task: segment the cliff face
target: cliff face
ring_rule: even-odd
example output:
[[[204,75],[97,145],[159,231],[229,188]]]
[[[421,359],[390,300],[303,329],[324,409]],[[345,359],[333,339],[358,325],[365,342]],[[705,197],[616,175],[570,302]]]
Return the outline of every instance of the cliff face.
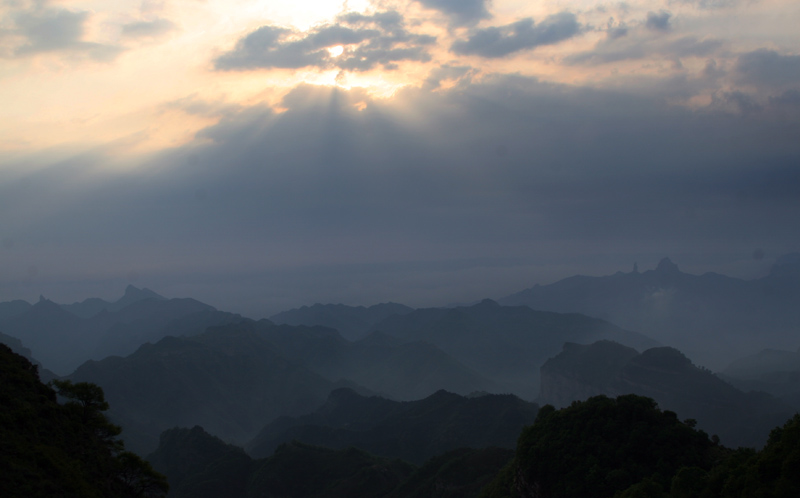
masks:
[[[675,411],[681,419],[696,419],[698,427],[712,434],[717,434],[727,446],[761,446],[765,443],[770,430],[794,413],[791,407],[764,393],[743,393],[706,369],[696,366],[678,350],[666,347],[652,348],[640,354],[630,348],[608,341],[601,341],[590,345],[566,344],[562,352],[545,363],[541,369],[541,396],[538,402],[560,407],[601,394],[612,397],[628,394],[636,394],[654,399],[662,409]]]

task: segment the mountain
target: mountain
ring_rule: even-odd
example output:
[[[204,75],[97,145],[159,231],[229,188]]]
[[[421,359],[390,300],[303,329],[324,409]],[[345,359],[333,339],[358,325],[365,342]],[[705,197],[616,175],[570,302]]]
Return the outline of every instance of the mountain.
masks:
[[[756,354],[736,360],[720,372],[720,376],[738,388],[745,391],[756,390],[767,392],[800,410],[800,351],[789,351],[770,349],[765,349]]]
[[[267,425],[247,447],[250,454],[256,457],[270,456],[281,444],[294,440],[313,445],[342,449],[354,446],[379,456],[397,458],[419,464],[436,455],[461,447],[482,448],[489,447],[514,448],[520,430],[535,420],[538,406],[511,395],[486,395],[467,397],[440,391],[422,400],[407,402],[396,402],[377,397],[362,396],[349,389],[339,389],[330,394],[326,403],[311,414],[299,417],[282,417]]]
[[[800,473],[797,468],[800,457],[800,413],[772,430],[766,446],[759,452],[749,448],[727,449],[703,432],[695,429],[691,421],[680,422],[674,412],[660,409],[652,399],[634,395],[626,395],[611,399],[605,396],[596,396],[559,410],[550,405],[542,407],[535,423],[521,433],[514,458],[481,493],[483,498],[562,498],[585,497],[607,498],[670,497],[800,497]]]
[[[160,436],[158,448],[146,458],[156,470],[167,476],[170,483],[170,498],[209,498],[216,497],[233,498],[246,496],[246,485],[249,477],[256,467],[255,462],[240,448],[226,443],[220,439],[207,433],[202,427],[196,426],[191,429],[175,428],[164,431]]]
[[[394,315],[375,325],[375,330],[406,341],[424,341],[433,344],[455,359],[484,376],[509,387],[509,391],[527,399],[534,399],[538,393],[540,365],[549,357],[557,353],[566,341],[589,342],[601,339],[610,339],[637,347],[651,347],[659,344],[640,334],[624,330],[608,322],[582,315],[536,311],[524,306],[502,306],[492,300],[485,300],[478,304],[469,307],[419,309],[405,315]]]
[[[243,443],[253,437],[265,423],[281,415],[300,415],[311,411],[322,404],[331,390],[346,384],[336,384],[283,357],[277,349],[257,333],[252,322],[207,329],[205,333],[190,337],[166,337],[154,344],[146,344],[127,357],[111,357],[98,361],[87,361],[68,377],[73,380],[95,382],[103,388],[112,407],[109,416],[127,430],[126,443],[134,450],[144,455],[156,447],[161,432],[172,427],[201,425],[225,440]]]
[[[19,339],[12,337],[0,332],[0,343],[4,344],[10,348],[15,353],[23,357],[33,364],[37,366],[38,374],[43,383],[59,377],[52,372],[42,367],[40,363],[35,359],[32,356],[30,349],[26,348]]]
[[[611,498],[616,497],[662,497],[677,475],[684,467],[694,469],[704,476],[722,456],[726,456],[726,451],[710,440],[707,434],[693,429],[690,424],[681,423],[673,412],[660,410],[652,399],[628,394],[614,399],[603,396],[593,397],[560,410],[547,406],[543,407],[535,423],[521,433],[513,464],[503,471],[486,491],[484,496],[568,498],[579,497]],[[636,485],[656,488],[633,494]],[[700,496],[699,493],[676,494],[668,496]]]
[[[165,473],[175,489],[169,495],[174,498],[225,498],[268,497],[303,498],[326,497],[385,496],[412,474],[414,467],[404,462],[378,458],[354,448],[338,451],[294,442],[284,445],[270,458],[253,460],[238,448],[228,445],[207,433],[200,426],[192,429],[172,429],[162,434],[159,446],[148,458],[158,470]]]
[[[349,340],[357,340],[366,336],[378,322],[392,315],[406,315],[414,310],[404,305],[395,303],[382,303],[368,307],[360,306],[355,307],[338,304],[316,304],[312,306],[305,306],[276,314],[269,319],[276,324],[315,326],[323,326],[335,329],[345,338]]]
[[[800,326],[800,255],[794,254],[778,258],[769,275],[760,279],[747,281],[714,273],[695,275],[684,273],[668,258],[663,258],[656,268],[640,273],[636,268],[631,272],[599,277],[573,276],[548,285],[533,287],[498,300],[503,305],[525,305],[534,309],[566,313],[580,313],[608,320],[624,328],[641,332],[665,344],[678,348],[709,367],[719,369],[734,359],[764,348],[797,348],[796,332]]]
[[[725,445],[759,447],[765,443],[770,430],[795,412],[792,408],[767,394],[755,392],[744,393],[707,370],[696,366],[677,349],[666,347],[652,348],[640,354],[631,348],[607,340],[587,345],[567,343],[561,353],[545,362],[541,369],[541,387],[540,402],[562,407],[595,395],[619,396],[629,394],[636,394],[654,399],[662,409],[674,411],[684,418],[696,419],[699,428],[719,436]]]
[[[136,302],[148,299],[152,299],[164,301],[168,299],[147,288],[139,289],[132,285],[128,285],[125,290],[123,296],[115,302],[109,302],[99,298],[89,298],[81,302],[77,302],[72,304],[62,304],[61,307],[75,315],[84,318],[89,318],[104,311],[118,311]]]
[[[36,366],[4,345],[0,345],[0,460],[0,480],[3,496],[7,498],[20,498],[53,496],[76,497],[115,497],[164,496],[168,487],[163,476],[156,474],[148,464],[136,456],[125,451],[117,439],[120,429],[109,423],[102,412],[107,408],[102,393],[95,386],[63,383],[57,388],[65,403],[59,404],[55,389],[41,383]]]
[[[200,426],[191,429],[175,428],[161,434],[159,448],[147,457],[156,469],[168,476],[171,486],[170,496],[174,498],[204,498],[295,497],[299,498],[338,497],[410,498],[415,497],[472,498],[476,496],[512,458],[513,450],[494,448],[477,449],[461,448],[434,457],[419,468],[402,461],[376,457],[356,448],[336,450],[292,442],[280,446],[271,457],[253,460],[239,448],[228,444],[209,434]]]
[[[60,375],[66,375],[86,360],[103,358],[110,355],[125,355],[135,351],[138,346],[149,341],[153,342],[169,334],[198,334],[210,326],[243,321],[242,317],[229,313],[218,312],[214,308],[193,299],[166,299],[152,296],[152,291],[136,289],[129,286],[124,297],[108,309],[104,309],[89,318],[80,317],[70,312],[63,306],[41,297],[38,302],[23,312],[0,321],[0,330],[21,340],[44,366]]]
[[[348,379],[373,391],[398,400],[420,399],[442,389],[465,395],[475,391],[501,392],[508,389],[468,368],[430,343],[419,341],[406,341],[375,332],[364,338],[352,342],[345,339],[335,330],[317,326],[313,327],[280,325],[261,327],[259,332],[286,357],[331,380]]]
[[[81,328],[82,319],[68,312],[57,304],[41,296],[39,301],[21,314],[0,321],[0,329],[5,333],[22,341],[31,352],[34,357],[49,369],[61,374],[67,373],[74,362],[73,358],[88,358],[91,346],[86,343],[89,332]]]

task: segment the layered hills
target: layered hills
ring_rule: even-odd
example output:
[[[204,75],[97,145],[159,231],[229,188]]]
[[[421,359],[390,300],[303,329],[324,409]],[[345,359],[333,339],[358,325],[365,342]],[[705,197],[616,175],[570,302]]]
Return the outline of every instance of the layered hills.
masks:
[[[652,347],[659,343],[640,334],[622,329],[608,322],[583,315],[537,311],[524,306],[504,306],[487,299],[476,305],[453,308],[437,308],[419,309],[404,315],[392,315],[373,327],[385,334],[407,341],[426,341],[435,345],[454,358],[483,375],[509,387],[509,391],[527,399],[534,399],[538,393],[539,379],[539,368],[546,359],[558,353],[565,341],[590,342],[602,339],[609,339],[640,348]]]
[[[696,420],[699,428],[718,435],[725,445],[758,447],[764,444],[771,428],[783,422],[795,412],[793,408],[765,393],[759,392],[742,392],[704,368],[698,367],[679,351],[668,347],[652,348],[640,353],[633,349],[611,341],[600,341],[589,345],[566,343],[561,353],[545,362],[541,369],[541,389],[540,402],[562,407],[595,395],[617,396],[631,394],[646,396],[655,400],[661,408],[673,411],[686,418]]]
[[[312,413],[299,417],[282,417],[267,425],[247,447],[248,453],[256,457],[269,456],[282,444],[295,440],[310,444],[338,449],[354,446],[379,456],[397,458],[419,464],[436,455],[465,446],[473,448],[496,447],[514,449],[520,430],[535,420],[538,406],[511,395],[494,395],[488,394],[466,397],[442,391],[420,400],[407,402],[397,402],[373,396],[363,396],[349,389],[339,389],[331,393],[326,403]]]
[[[154,344],[146,344],[125,358],[112,356],[102,360],[86,362],[68,377],[72,380],[94,382],[103,388],[112,407],[109,416],[127,430],[126,442],[130,448],[144,455],[156,447],[161,432],[172,427],[202,425],[226,440],[243,442],[251,439],[265,423],[281,415],[300,415],[315,409],[335,386],[332,382],[283,357],[276,348],[258,336],[251,326],[244,324],[212,329],[202,334],[190,337],[166,337]]]
[[[64,383],[58,386],[58,392],[40,381],[36,366],[4,345],[0,344],[0,489],[5,498],[23,498],[53,496],[74,497],[164,497],[168,486],[163,476],[156,474],[146,462],[126,451],[117,438],[119,428],[109,423],[102,412],[107,408],[102,392],[96,386]],[[59,403],[58,394],[62,397],[64,403]]]
[[[755,354],[744,357],[734,361],[720,372],[720,376],[739,388],[743,390],[754,390],[767,392],[779,398],[800,411],[800,351],[790,351],[771,349],[765,349]]]
[[[171,484],[170,496],[176,498],[241,498],[250,497],[325,498],[366,496],[378,498],[407,498],[427,496],[446,498],[476,498],[482,489],[513,456],[513,450],[494,448],[473,449],[462,448],[439,455],[419,467],[399,460],[377,457],[354,447],[338,450],[305,444],[294,441],[282,445],[268,458],[253,459],[237,447],[227,444],[196,426],[190,429],[175,428],[164,432],[157,450],[148,457],[156,469],[168,476]]]
[[[369,334],[380,321],[393,315],[404,315],[412,312],[413,308],[398,303],[382,303],[368,307],[360,306],[348,306],[340,304],[318,304],[307,306],[282,312],[271,316],[270,320],[277,324],[316,326],[323,326],[335,329],[345,338],[351,340],[358,340]]]
[[[252,438],[265,424],[282,415],[300,416],[309,413],[324,403],[332,389],[349,386],[365,393],[379,392],[395,399],[429,396],[444,385],[465,394],[493,385],[429,344],[400,342],[375,335],[356,342],[345,341],[335,330],[320,327],[277,326],[266,320],[208,328],[203,334],[180,337],[167,336],[154,344],[146,344],[127,357],[114,356],[84,363],[68,378],[93,382],[103,387],[113,408],[109,415],[126,429],[129,447],[143,454],[155,448],[159,434],[169,427],[200,425],[219,437],[242,444]]]
[[[143,343],[156,341],[167,335],[197,334],[211,326],[242,321],[241,316],[230,313],[220,312],[209,306],[193,299],[166,299],[146,289],[142,290],[129,286],[121,299],[111,304],[99,299],[91,299],[71,305],[60,305],[42,297],[37,303],[0,320],[0,330],[20,340],[45,367],[60,375],[65,375],[73,371],[80,364],[90,359],[101,359],[111,355],[124,355],[132,353]]]
[[[713,273],[694,275],[682,272],[669,258],[664,258],[655,269],[641,272],[636,268],[630,272],[599,277],[573,276],[548,285],[536,286],[498,300],[503,305],[525,305],[534,309],[566,313],[580,313],[608,320],[624,328],[640,332],[689,354],[702,364],[714,368],[722,368],[732,360],[765,348],[797,349],[796,332],[800,327],[800,253],[779,257],[768,276],[749,281]]]

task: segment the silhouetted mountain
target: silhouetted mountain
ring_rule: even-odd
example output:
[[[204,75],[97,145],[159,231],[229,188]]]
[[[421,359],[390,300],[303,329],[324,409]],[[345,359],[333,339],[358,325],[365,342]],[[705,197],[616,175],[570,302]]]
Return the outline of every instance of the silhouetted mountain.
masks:
[[[738,388],[746,391],[753,390],[758,390],[770,393],[800,411],[800,351],[787,351],[768,349],[756,354],[742,358],[733,362],[719,374],[719,375]]]
[[[482,376],[457,361],[432,344],[418,341],[408,342],[376,332],[356,342],[347,341],[336,331],[330,328],[280,325],[275,327],[260,327],[261,333],[287,357],[331,380],[348,379],[373,391],[394,399],[403,400],[419,399],[442,389],[462,394],[478,391],[496,392],[506,390],[501,385]]]
[[[492,300],[485,300],[477,305],[450,309],[439,308],[421,309],[402,316],[394,315],[376,325],[375,329],[389,335],[409,341],[425,341],[435,345],[457,360],[486,377],[510,387],[510,391],[531,400],[538,394],[540,365],[549,357],[559,352],[564,342],[571,341],[589,342],[600,339],[611,339],[637,347],[651,347],[659,344],[640,334],[624,330],[604,321],[577,314],[565,314],[536,311],[524,306],[501,306]]]
[[[766,447],[757,452],[749,448],[731,450],[720,445],[705,433],[694,428],[692,420],[681,422],[673,411],[660,409],[652,399],[634,395],[626,395],[613,399],[603,396],[593,397],[557,411],[551,404],[543,406],[534,424],[524,430],[520,436],[514,459],[481,494],[485,498],[575,498],[703,497],[714,498],[741,497],[800,497],[800,476],[796,462],[800,461],[800,413],[771,431]]]
[[[697,469],[704,476],[727,451],[709,440],[708,435],[693,429],[689,424],[681,423],[673,412],[661,411],[653,400],[635,395],[628,395],[614,399],[598,396],[557,411],[550,405],[543,407],[535,423],[521,433],[513,464],[501,473],[484,494],[488,497],[530,497],[563,498],[586,497],[602,498],[623,497],[661,497],[670,488],[674,478],[682,468]],[[655,491],[619,494],[643,483],[650,485]],[[697,494],[677,494],[669,496],[701,496]]]
[[[0,321],[0,330],[21,340],[44,366],[62,375],[66,375],[86,360],[103,358],[110,355],[125,355],[135,351],[137,347],[146,342],[153,342],[169,334],[198,334],[210,326],[242,321],[242,317],[229,313],[218,312],[211,307],[193,299],[164,299],[148,290],[139,290],[129,286],[124,297],[116,302],[128,305],[112,311],[104,309],[90,318],[82,318],[67,311],[64,307],[42,297],[40,301],[22,313]]]
[[[336,329],[343,337],[349,340],[357,340],[366,336],[378,322],[392,315],[404,315],[412,312],[413,308],[395,303],[382,303],[368,307],[360,306],[355,307],[338,304],[316,304],[312,306],[305,306],[276,314],[269,319],[277,324],[314,326],[318,325]]]
[[[110,357],[103,360],[86,362],[71,375],[70,379],[94,382],[102,386],[112,407],[111,417],[126,429],[126,443],[141,455],[153,450],[162,431],[170,427],[202,425],[225,440],[243,442],[251,439],[266,422],[282,415],[297,415],[308,413],[323,403],[329,392],[338,386],[302,366],[288,360],[271,344],[254,331],[255,325],[250,322],[237,325],[213,328],[200,335],[180,338],[166,337],[154,344],[146,344],[127,357]]]
[[[40,382],[36,366],[4,345],[0,345],[0,456],[0,489],[4,498],[57,497],[119,497],[164,496],[167,487],[163,476],[154,473],[147,463],[124,450],[117,440],[119,428],[110,424],[102,412],[108,407],[96,386],[68,385],[59,386],[59,392],[67,398],[64,404],[58,404],[56,391]]]
[[[292,418],[282,417],[267,425],[248,446],[248,452],[255,457],[269,456],[280,444],[294,440],[310,444],[340,449],[354,446],[380,456],[398,458],[415,463],[421,463],[435,455],[461,447],[481,448],[493,446],[514,449],[520,429],[534,421],[538,408],[535,404],[526,402],[513,395],[488,395],[465,397],[444,391],[440,391],[422,400],[407,402],[394,402],[382,398],[361,396],[349,389],[341,389],[331,393],[326,403],[310,415]]]
[[[293,442],[284,444],[269,458],[253,460],[240,449],[227,444],[197,426],[192,429],[170,429],[162,434],[158,449],[148,457],[156,469],[168,476],[171,484],[170,496],[174,498],[315,497],[338,497],[404,498],[421,497],[466,498],[477,497],[480,491],[514,455],[512,450],[495,448],[475,449],[462,448],[434,457],[419,468],[401,461],[375,457],[355,448],[335,450]]]
[[[428,497],[447,498],[477,498],[481,492],[512,459],[514,454],[513,450],[502,448],[459,448],[431,458],[419,468],[402,484],[387,496],[387,498],[424,498]]]
[[[69,305],[61,304],[62,308],[82,318],[89,318],[103,311],[118,311],[132,304],[147,299],[166,300],[168,299],[147,288],[139,289],[132,285],[128,285],[125,290],[124,295],[118,300],[114,302],[109,302],[99,298],[89,298],[81,302],[77,302]]]
[[[24,346],[20,340],[14,337],[9,336],[1,332],[0,333],[0,343],[7,345],[13,352],[22,356],[32,363],[36,364],[32,357],[30,350]]]
[[[289,498],[338,497],[347,498],[361,496],[378,497],[385,496],[407,478],[415,468],[409,464],[375,457],[355,448],[336,451],[294,442],[282,445],[274,455],[265,459],[253,460],[239,449],[228,445],[207,433],[199,426],[192,429],[172,429],[162,434],[158,449],[148,457],[156,469],[168,476],[174,490],[169,495],[174,498],[213,498],[284,497]]]
[[[146,458],[157,471],[167,476],[170,483],[170,498],[234,498],[246,496],[247,481],[257,465],[241,448],[228,444],[209,434],[199,425],[191,429],[179,428],[170,429],[161,433],[158,448]]]
[[[498,300],[504,305],[525,305],[538,310],[580,313],[606,319],[625,328],[641,332],[661,342],[687,352],[705,365],[721,368],[733,359],[766,347],[797,348],[796,332],[800,327],[800,254],[780,257],[767,277],[748,281],[712,273],[694,275],[683,273],[668,258],[664,258],[655,269],[643,272],[618,273],[601,277],[573,276],[548,285],[534,287]]]
[[[53,372],[42,367],[40,363],[36,359],[32,357],[31,351],[23,345],[23,344],[19,339],[12,337],[0,332],[0,343],[7,345],[13,352],[25,358],[33,364],[37,366],[39,378],[45,383],[58,377]]]
[[[0,322],[0,329],[7,334],[19,339],[30,349],[32,354],[49,369],[61,374],[67,373],[70,368],[74,368],[72,358],[88,358],[90,346],[87,340],[88,332],[81,329],[82,319],[66,311],[57,304],[41,296],[39,301],[22,314],[16,315]]]
[[[540,402],[562,407],[595,395],[619,396],[632,393],[653,398],[662,408],[676,412],[682,417],[696,419],[699,428],[719,435],[725,445],[758,447],[765,443],[770,430],[790,416],[795,411],[766,393],[742,392],[705,369],[694,366],[690,360],[677,350],[667,347],[652,348],[640,354],[630,348],[608,341],[602,341],[587,345],[567,343],[560,354],[550,359],[542,366]]]

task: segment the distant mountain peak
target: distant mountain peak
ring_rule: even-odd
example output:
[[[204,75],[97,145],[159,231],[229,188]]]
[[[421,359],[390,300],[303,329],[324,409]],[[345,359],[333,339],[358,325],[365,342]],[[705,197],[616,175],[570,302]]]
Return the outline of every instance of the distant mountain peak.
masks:
[[[149,289],[145,288],[140,289],[130,284],[126,288],[123,297],[113,304],[117,307],[123,307],[139,301],[142,301],[146,299],[155,299],[161,301],[168,300],[166,298]]]
[[[674,263],[667,257],[664,257],[658,264],[655,271],[662,273],[676,273],[680,272],[678,266]]]
[[[777,258],[774,265],[772,267],[770,273],[777,276],[800,276],[800,253],[789,253],[791,254],[786,254]]]

